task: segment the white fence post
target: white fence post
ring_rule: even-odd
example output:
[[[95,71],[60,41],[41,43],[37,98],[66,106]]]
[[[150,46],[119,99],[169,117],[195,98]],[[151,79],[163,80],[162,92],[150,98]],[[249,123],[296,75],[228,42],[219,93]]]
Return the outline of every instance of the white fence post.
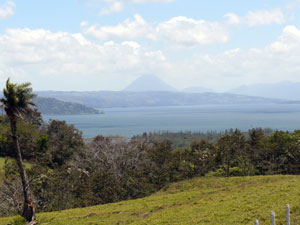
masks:
[[[290,207],[287,203],[286,208],[286,225],[290,225]]]
[[[257,220],[255,220],[254,223],[254,225],[259,225],[259,221]]]
[[[275,225],[275,212],[271,212],[271,225]]]

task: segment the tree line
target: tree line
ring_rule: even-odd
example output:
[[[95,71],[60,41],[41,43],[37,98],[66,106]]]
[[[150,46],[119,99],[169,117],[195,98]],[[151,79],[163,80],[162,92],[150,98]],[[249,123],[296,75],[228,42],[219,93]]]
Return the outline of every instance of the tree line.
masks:
[[[300,174],[300,131],[290,132],[276,131],[270,136],[266,136],[262,129],[251,129],[247,135],[237,130],[227,133],[220,137],[216,143],[202,140],[192,142],[189,147],[181,148],[175,148],[170,140],[158,141],[153,141],[147,134],[130,140],[117,138],[98,136],[89,142],[85,142],[80,131],[62,121],[53,120],[48,124],[40,125],[24,122],[18,124],[18,134],[24,157],[32,165],[27,170],[28,177],[37,212],[60,210],[77,207],[82,207],[144,197],[157,191],[169,183],[200,176],[242,176],[284,174]],[[1,216],[21,213],[23,200],[18,170],[15,161],[7,160],[5,166],[5,171],[0,188],[0,197],[5,200],[0,203],[0,210]],[[0,140],[1,157],[15,157],[14,152],[10,150],[12,143],[6,119],[2,117]]]

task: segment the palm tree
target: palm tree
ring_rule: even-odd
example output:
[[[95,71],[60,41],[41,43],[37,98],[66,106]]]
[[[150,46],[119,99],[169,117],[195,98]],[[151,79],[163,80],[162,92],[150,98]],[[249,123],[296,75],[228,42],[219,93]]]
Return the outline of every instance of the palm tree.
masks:
[[[28,83],[24,83],[19,85],[14,83],[10,83],[9,77],[6,83],[6,87],[3,91],[4,97],[0,99],[3,107],[10,122],[11,132],[13,140],[16,153],[16,158],[21,178],[23,190],[24,200],[24,206],[22,216],[29,222],[35,220],[35,209],[30,190],[28,181],[24,167],[19,141],[17,134],[17,119],[23,119],[23,115],[27,113],[32,110],[31,106],[35,106],[35,103],[31,100],[36,96],[32,92],[32,88],[28,87],[32,84]]]

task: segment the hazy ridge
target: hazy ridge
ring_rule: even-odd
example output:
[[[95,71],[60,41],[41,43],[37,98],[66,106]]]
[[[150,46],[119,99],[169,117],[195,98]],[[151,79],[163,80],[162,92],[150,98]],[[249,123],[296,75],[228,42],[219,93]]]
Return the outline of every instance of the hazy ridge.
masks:
[[[300,103],[300,101],[292,101],[259,97],[253,97],[242,95],[223,93],[193,93],[171,92],[124,92],[108,91],[86,92],[74,92],[52,91],[40,91],[42,92],[37,92],[39,96],[44,97],[54,98],[62,101],[73,102],[86,105],[86,106],[96,108],[125,107],[135,107],[158,106],[174,106],[197,105],[229,104],[267,104],[272,103],[277,104]]]
[[[86,106],[81,104],[70,102],[65,102],[52,98],[36,97],[35,102],[38,106],[38,111],[44,114],[66,115],[70,115],[89,114],[98,114],[101,112],[97,110]]]
[[[273,83],[263,84],[244,85],[233,89],[228,92],[232,93],[245,95],[252,96],[257,96],[269,98],[287,99],[294,100],[300,100],[300,83],[286,81],[286,82]]]

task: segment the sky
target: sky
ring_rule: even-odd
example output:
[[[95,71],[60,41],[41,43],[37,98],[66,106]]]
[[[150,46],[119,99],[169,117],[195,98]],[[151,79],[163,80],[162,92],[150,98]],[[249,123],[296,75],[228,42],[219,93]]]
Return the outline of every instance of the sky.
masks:
[[[208,88],[221,92],[243,85],[262,83],[275,83],[285,81],[300,82],[300,0],[212,0],[208,1],[200,0],[53,0],[49,1],[33,0],[0,0],[0,88],[3,88],[8,76],[14,83],[31,82],[34,90],[45,90],[86,91],[109,90],[119,91],[143,74],[153,74],[180,90],[187,87],[196,86]]]

